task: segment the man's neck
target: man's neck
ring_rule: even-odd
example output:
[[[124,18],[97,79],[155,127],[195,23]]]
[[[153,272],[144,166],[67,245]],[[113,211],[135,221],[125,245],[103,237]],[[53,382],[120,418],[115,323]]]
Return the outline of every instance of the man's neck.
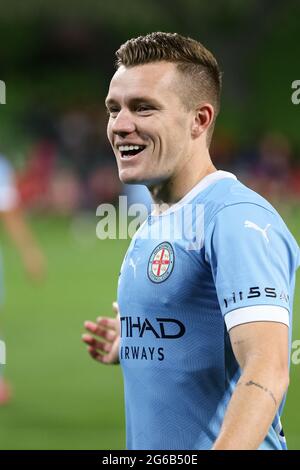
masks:
[[[196,170],[190,165],[182,172],[178,175],[176,175],[171,179],[150,187],[149,188],[153,201],[156,206],[156,213],[162,213],[169,207],[181,200],[186,194],[204,178],[210,174],[216,172],[217,170],[210,160],[208,164]]]

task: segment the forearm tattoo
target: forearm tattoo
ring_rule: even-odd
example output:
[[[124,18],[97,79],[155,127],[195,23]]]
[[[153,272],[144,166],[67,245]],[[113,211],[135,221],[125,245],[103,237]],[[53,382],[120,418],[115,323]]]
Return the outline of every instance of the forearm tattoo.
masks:
[[[273,401],[275,406],[277,407],[277,401],[273,393],[267,388],[258,383],[251,380],[247,382],[246,381],[245,386],[251,387],[249,386],[254,386],[262,390],[266,393],[271,397]],[[238,385],[242,385],[244,384],[240,382]]]

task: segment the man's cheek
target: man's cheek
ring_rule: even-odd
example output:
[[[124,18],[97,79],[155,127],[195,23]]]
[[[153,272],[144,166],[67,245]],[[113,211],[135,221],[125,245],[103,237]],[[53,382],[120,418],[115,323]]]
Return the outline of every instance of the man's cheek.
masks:
[[[112,135],[110,122],[108,122],[106,131],[107,137],[111,145],[112,145]]]

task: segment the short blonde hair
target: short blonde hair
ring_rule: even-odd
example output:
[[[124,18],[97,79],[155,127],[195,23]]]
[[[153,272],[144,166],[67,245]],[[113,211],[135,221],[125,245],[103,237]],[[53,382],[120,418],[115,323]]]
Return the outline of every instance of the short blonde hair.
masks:
[[[182,96],[182,100],[186,109],[190,110],[202,100],[204,99],[211,103],[214,108],[215,114],[213,121],[208,132],[208,143],[210,143],[214,128],[216,118],[220,109],[220,102],[222,83],[222,76],[217,62],[212,53],[199,42],[191,38],[182,36],[176,33],[155,32],[144,36],[140,36],[129,40],[119,47],[116,53],[117,60],[116,65],[117,68],[122,65],[126,67],[131,67],[153,62],[165,61],[175,63],[177,70],[181,73],[184,80],[184,84]]]

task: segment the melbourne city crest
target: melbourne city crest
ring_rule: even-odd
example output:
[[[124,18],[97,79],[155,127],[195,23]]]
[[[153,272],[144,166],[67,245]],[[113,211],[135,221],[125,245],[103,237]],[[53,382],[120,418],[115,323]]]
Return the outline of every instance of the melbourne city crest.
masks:
[[[173,269],[174,265],[174,252],[173,248],[171,244],[167,242],[163,242],[156,247],[153,251],[150,257],[148,264],[148,275],[151,281],[158,283],[165,281],[170,275]]]

